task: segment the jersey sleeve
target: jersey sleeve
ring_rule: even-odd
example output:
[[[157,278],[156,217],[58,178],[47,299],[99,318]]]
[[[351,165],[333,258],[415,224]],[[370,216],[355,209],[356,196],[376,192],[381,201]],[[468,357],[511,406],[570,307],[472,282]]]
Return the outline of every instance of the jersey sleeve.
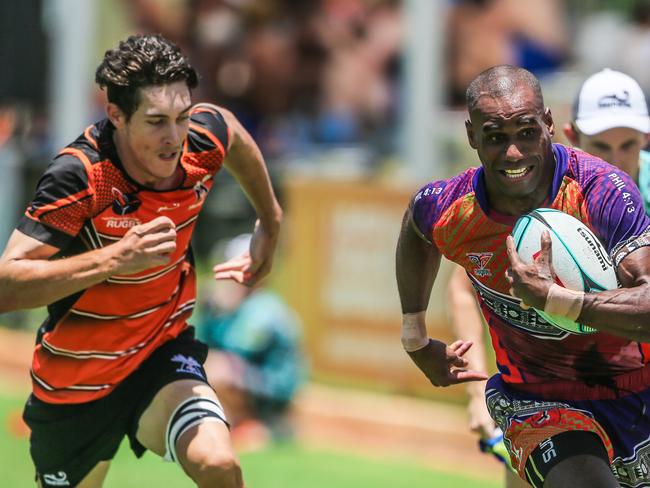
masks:
[[[423,238],[431,243],[432,242],[432,231],[435,224],[440,216],[442,204],[442,201],[448,181],[443,180],[429,183],[420,189],[413,197],[410,204],[411,212],[411,220],[414,227]]]
[[[80,231],[86,221],[92,215],[94,193],[89,184],[88,175],[83,163],[77,157],[67,154],[57,156],[48,167],[38,183],[35,195],[17,226],[19,231],[44,243],[63,249],[69,244]]]
[[[601,238],[607,250],[611,253],[618,245],[644,233],[650,225],[650,220],[645,212],[643,199],[639,190],[630,176],[614,167],[610,166],[597,173],[587,184],[585,191],[587,210],[591,222],[596,232]]]
[[[202,104],[194,107],[191,114],[190,121],[190,131],[188,135],[188,146],[192,152],[202,152],[218,150],[221,154],[222,158],[226,156],[229,140],[229,130],[224,118],[220,112],[212,105]]]

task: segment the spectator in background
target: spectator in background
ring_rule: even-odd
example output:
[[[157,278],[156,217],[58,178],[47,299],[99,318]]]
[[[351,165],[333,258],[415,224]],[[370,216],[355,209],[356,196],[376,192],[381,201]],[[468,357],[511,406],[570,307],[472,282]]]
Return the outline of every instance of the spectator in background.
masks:
[[[215,99],[229,106],[255,138],[269,161],[310,152],[314,148],[367,143],[378,153],[390,152],[395,144],[390,127],[395,118],[395,104],[401,33],[401,2],[397,0],[259,0],[240,1],[228,0],[168,0],[162,3],[151,0],[134,0],[135,15],[144,30],[151,32],[161,32],[188,48],[205,82],[196,98]]]
[[[281,438],[289,436],[291,432],[288,416],[292,400],[304,377],[304,365],[300,349],[300,328],[296,316],[277,295],[259,286],[252,288],[232,282],[216,282],[199,327],[199,335],[210,348],[205,367],[208,380],[217,392],[232,426],[232,434],[234,443],[264,442],[270,438]],[[251,234],[242,234],[229,241],[223,253],[229,260],[247,253],[251,238]]]
[[[646,213],[650,215],[650,153],[641,149],[647,145],[650,132],[650,120],[646,98],[640,86],[632,77],[618,71],[605,69],[587,78],[575,99],[572,122],[564,126],[564,134],[571,143],[585,151],[617,166],[633,178],[641,191]]]
[[[556,69],[565,59],[568,46],[568,39],[563,0],[528,0],[524,2],[520,0],[452,0],[447,23],[447,52],[450,76],[449,83],[450,102],[454,105],[464,105],[465,91],[471,80],[481,72],[492,66],[503,64],[511,64],[525,68],[538,76],[542,76]]]

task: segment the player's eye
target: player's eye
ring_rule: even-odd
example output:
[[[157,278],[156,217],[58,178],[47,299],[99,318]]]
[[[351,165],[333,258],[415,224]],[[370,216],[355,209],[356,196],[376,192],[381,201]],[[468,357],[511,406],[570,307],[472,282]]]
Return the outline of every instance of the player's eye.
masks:
[[[163,124],[163,120],[161,119],[155,119],[147,121],[148,124],[154,126],[159,126]]]
[[[537,130],[534,128],[529,128],[522,130],[520,133],[523,138],[532,138],[536,136],[537,134]]]
[[[184,115],[178,118],[179,123],[180,122],[187,122],[189,119],[190,118],[189,115]]]
[[[505,135],[501,133],[490,133],[492,134],[487,134],[485,138],[488,143],[490,143],[494,144],[503,142],[505,139]]]

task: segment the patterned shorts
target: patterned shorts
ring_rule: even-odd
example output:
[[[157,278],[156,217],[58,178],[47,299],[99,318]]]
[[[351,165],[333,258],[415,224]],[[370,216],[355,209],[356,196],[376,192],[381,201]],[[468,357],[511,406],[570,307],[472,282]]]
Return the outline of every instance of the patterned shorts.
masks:
[[[486,400],[491,416],[504,433],[504,440],[511,457],[512,464],[522,478],[526,478],[525,468],[528,457],[535,448],[554,435],[569,431],[580,431],[591,432],[601,439],[610,459],[612,471],[623,488],[650,487],[650,411],[650,387],[638,393],[621,394],[620,398],[601,400],[569,400],[553,401],[513,390],[496,374],[489,380],[486,389]]]

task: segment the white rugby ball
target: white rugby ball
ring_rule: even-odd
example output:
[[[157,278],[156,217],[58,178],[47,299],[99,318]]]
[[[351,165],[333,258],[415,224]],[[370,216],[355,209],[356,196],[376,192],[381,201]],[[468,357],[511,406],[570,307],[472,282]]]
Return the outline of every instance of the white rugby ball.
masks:
[[[519,217],[512,231],[516,251],[524,262],[530,263],[537,257],[541,249],[541,235],[544,230],[549,230],[552,243],[552,265],[559,284],[569,289],[587,292],[597,292],[618,288],[618,283],[613,264],[607,252],[598,239],[584,223],[570,215],[555,209],[539,208]],[[550,315],[541,310],[536,309],[537,313],[549,323],[563,330],[578,334],[596,333],[596,329],[580,324],[563,317]]]

